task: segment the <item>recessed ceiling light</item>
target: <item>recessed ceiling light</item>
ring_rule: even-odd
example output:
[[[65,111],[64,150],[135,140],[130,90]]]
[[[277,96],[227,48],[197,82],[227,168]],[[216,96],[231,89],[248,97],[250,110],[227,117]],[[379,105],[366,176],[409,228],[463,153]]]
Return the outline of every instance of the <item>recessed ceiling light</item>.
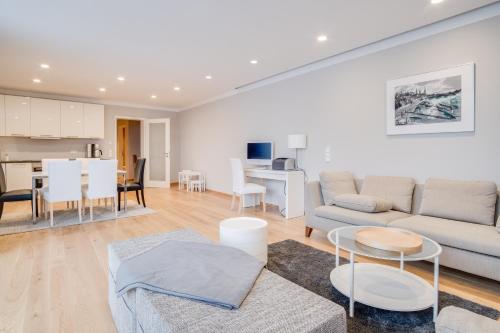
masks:
[[[98,89],[100,90],[98,91],[102,92],[106,92],[106,88],[102,87]]]
[[[41,83],[41,80],[37,78],[35,78],[31,81],[33,81],[33,83]]]
[[[40,64],[40,67],[43,69],[49,69],[50,67],[50,65],[43,63],[44,64]]]
[[[320,35],[317,37],[317,41],[320,42],[324,42],[328,40],[328,37],[325,35]]]
[[[211,80],[212,78],[212,76],[211,75],[207,75],[204,77],[208,80]]]
[[[158,97],[155,95],[151,95],[152,100],[153,99],[156,99]]]
[[[172,88],[174,89],[172,90],[176,91],[180,91],[182,89],[178,86],[176,86]]]
[[[258,62],[258,60],[254,59],[249,61],[251,62],[249,63],[253,64],[257,64]]]
[[[120,76],[116,78],[118,79],[116,80],[120,81],[124,81],[126,79],[122,76]]]
[[[438,4],[444,1],[445,0],[431,0],[431,4]]]

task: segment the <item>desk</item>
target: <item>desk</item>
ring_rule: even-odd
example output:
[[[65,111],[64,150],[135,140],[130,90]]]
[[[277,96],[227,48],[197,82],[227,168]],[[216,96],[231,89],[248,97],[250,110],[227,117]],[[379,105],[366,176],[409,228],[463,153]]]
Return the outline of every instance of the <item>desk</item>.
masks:
[[[303,171],[297,170],[283,171],[285,170],[277,170],[253,168],[245,169],[245,175],[252,178],[265,179],[283,181],[285,182],[285,216],[287,219],[292,218],[299,217],[304,215],[304,190],[305,186],[304,179],[304,175]]]
[[[43,172],[37,172],[32,172],[32,193],[33,197],[32,204],[33,224],[37,223],[36,222],[36,204],[37,200],[35,200],[36,196],[37,196],[36,181],[37,179],[41,179],[48,178],[48,174]],[[119,176],[123,176],[123,184],[125,185],[126,184],[126,179],[127,171],[125,170],[117,170],[117,175]],[[125,186],[124,197],[124,209],[126,212],[127,208],[127,187]],[[86,170],[82,170],[81,175],[83,177],[88,176],[88,171]]]

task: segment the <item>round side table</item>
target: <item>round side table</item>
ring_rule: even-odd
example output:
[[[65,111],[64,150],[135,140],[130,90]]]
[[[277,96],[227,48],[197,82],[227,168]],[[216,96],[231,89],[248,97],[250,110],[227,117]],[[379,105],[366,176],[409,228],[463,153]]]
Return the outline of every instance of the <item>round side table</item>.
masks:
[[[258,218],[246,217],[237,217],[222,220],[219,227],[220,243],[222,245],[234,247],[242,250],[262,261],[267,264],[267,221]]]

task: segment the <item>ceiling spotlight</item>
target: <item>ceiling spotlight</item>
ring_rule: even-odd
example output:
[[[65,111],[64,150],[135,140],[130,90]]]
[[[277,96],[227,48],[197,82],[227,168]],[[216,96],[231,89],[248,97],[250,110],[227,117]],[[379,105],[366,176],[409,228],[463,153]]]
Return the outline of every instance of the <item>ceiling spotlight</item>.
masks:
[[[151,95],[152,100],[153,99],[156,99],[158,97],[155,95]]]
[[[172,89],[175,91],[180,91],[181,88],[178,86],[176,86]]]
[[[31,81],[33,81],[33,83],[41,83],[41,80],[37,78],[35,78]]]
[[[249,63],[253,64],[257,64],[258,62],[258,60],[254,59],[249,61],[251,62]]]
[[[320,35],[317,37],[317,41],[320,42],[324,42],[328,40],[328,37],[325,35]]]
[[[438,4],[444,1],[445,0],[431,0],[431,4]]]
[[[43,63],[44,64],[40,64],[40,67],[43,69],[49,69],[50,67],[50,65]]]
[[[124,81],[126,79],[122,76],[120,76],[116,78],[118,79],[116,80],[120,81]]]
[[[102,92],[106,92],[106,88],[102,87],[98,89],[100,90],[98,91]]]
[[[212,76],[211,75],[207,75],[204,77],[208,80],[211,80],[212,78]]]

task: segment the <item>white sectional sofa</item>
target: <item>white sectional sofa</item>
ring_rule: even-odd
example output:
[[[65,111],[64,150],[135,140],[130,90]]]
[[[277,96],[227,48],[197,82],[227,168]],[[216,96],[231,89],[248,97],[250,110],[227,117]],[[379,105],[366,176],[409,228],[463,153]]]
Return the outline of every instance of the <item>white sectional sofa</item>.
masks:
[[[384,212],[371,213],[337,206],[332,198],[332,185],[323,180],[329,175],[322,174],[323,188],[320,181],[310,181],[306,187],[306,236],[308,237],[315,228],[327,232],[338,227],[353,225],[365,225],[395,227],[407,229],[428,237],[440,243],[443,249],[440,261],[442,265],[492,279],[500,281],[500,225],[495,226],[500,211],[497,185],[491,182],[456,181],[437,179],[428,179],[425,185],[416,184],[412,178],[402,177],[387,177],[369,176],[364,180],[354,180],[356,193],[372,195],[395,202],[392,209]],[[339,182],[337,178],[337,190],[341,193],[349,191],[348,178]],[[340,178],[350,174],[343,172]]]

